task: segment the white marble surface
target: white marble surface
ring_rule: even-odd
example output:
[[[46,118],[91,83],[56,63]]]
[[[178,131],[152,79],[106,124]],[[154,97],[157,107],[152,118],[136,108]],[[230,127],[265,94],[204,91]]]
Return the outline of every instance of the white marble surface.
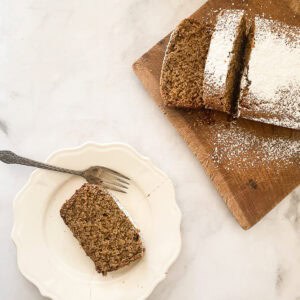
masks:
[[[183,213],[182,233],[183,245],[180,257],[170,270],[167,279],[157,287],[148,299],[152,300],[300,300],[300,197],[295,194],[284,201],[261,222],[247,233],[239,227],[201,168],[184,143],[143,89],[131,70],[131,63],[173,28],[177,22],[194,11],[204,1],[186,0],[84,0],[1,0],[0,8],[0,145],[36,159],[44,160],[52,151],[65,147],[77,146],[87,141],[128,143],[150,158],[172,178],[176,186],[178,201]],[[44,299],[35,287],[22,277],[17,268],[15,248],[10,238],[12,223],[12,199],[27,180],[31,170],[27,168],[0,164],[0,300],[37,300]]]

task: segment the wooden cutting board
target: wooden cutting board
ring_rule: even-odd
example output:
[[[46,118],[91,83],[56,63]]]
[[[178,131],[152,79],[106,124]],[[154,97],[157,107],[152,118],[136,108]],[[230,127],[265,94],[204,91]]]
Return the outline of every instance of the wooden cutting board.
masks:
[[[246,230],[254,225],[288,194],[300,184],[300,131],[292,130],[240,119],[236,121],[229,120],[228,116],[222,113],[205,110],[188,110],[170,109],[163,107],[159,86],[159,82],[162,63],[169,36],[166,36],[132,65],[135,72],[148,92],[181,135],[204,168],[229,208],[241,226]],[[234,0],[210,0],[191,16],[196,19],[214,18],[220,8],[242,8],[247,10],[249,17],[257,13],[295,25],[300,26],[300,18],[291,7],[299,0]]]

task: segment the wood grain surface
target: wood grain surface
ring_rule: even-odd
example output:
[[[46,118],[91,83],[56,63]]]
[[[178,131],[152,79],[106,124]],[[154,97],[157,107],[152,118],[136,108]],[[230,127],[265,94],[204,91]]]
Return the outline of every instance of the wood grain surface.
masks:
[[[300,184],[300,131],[293,130],[241,119],[235,120],[229,120],[228,116],[222,113],[205,110],[184,110],[164,108],[160,94],[159,83],[162,63],[169,36],[167,36],[158,43],[133,64],[133,68],[145,88],[181,135],[204,168],[232,213],[242,227],[248,229],[259,221],[287,195]],[[292,25],[300,26],[300,16],[296,14],[292,0],[234,0],[210,0],[191,16],[196,19],[213,19],[221,8],[242,8],[247,10],[248,17],[252,18],[256,14],[274,18]]]

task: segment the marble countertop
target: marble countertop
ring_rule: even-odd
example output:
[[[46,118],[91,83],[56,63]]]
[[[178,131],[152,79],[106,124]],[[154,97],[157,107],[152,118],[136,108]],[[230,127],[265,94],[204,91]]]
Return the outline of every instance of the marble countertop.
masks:
[[[150,158],[173,179],[176,189],[178,202],[183,214],[182,231],[183,245],[181,254],[169,271],[167,278],[154,290],[149,300],[300,300],[300,193],[295,192],[289,196],[262,221],[249,231],[243,231],[233,218],[199,164],[177,133],[150,99],[133,73],[131,67],[133,62],[173,28],[180,20],[193,12],[204,1],[186,0],[107,0],[5,0],[0,3],[0,126],[0,147],[11,149],[21,154],[43,161],[51,152],[61,148],[77,146],[87,141],[128,143]],[[31,174],[30,168],[0,164],[0,299],[11,300],[39,300],[44,299],[35,287],[21,275],[17,268],[15,247],[10,237],[12,225],[12,200]]]

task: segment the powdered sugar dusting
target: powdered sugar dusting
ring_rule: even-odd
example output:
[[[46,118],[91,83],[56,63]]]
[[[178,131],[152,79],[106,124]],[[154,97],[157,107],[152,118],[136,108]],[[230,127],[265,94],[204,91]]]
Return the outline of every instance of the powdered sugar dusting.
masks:
[[[238,29],[241,23],[244,14],[244,10],[223,10],[218,17],[214,33],[213,33],[207,58],[205,69],[204,86],[204,93],[210,94],[216,94],[225,93],[227,75],[233,54],[234,43],[238,35]]]
[[[275,135],[271,137],[258,136],[255,132],[247,131],[241,127],[231,126],[231,128],[227,128],[223,125],[214,138],[213,141],[214,148],[212,154],[212,158],[219,166],[220,164],[228,171],[238,168],[249,169],[256,168],[263,165],[266,169],[276,169],[278,167],[288,166],[296,163],[300,164],[300,138],[286,138]]]
[[[248,67],[245,71],[242,82],[242,92],[239,106],[240,116],[255,120],[291,128],[300,129],[300,28],[296,27],[292,27],[277,21],[255,17],[254,46],[252,50]]]

